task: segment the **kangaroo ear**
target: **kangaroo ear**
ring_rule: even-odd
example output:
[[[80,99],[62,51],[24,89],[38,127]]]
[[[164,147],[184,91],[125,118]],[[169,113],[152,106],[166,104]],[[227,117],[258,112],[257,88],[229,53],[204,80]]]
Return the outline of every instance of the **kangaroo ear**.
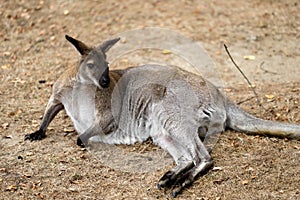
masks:
[[[90,52],[90,48],[82,42],[75,39],[67,35],[65,35],[65,37],[70,43],[74,45],[74,46],[78,51],[81,55],[88,54],[86,53]]]
[[[114,38],[116,39],[108,40],[106,41],[101,44],[98,48],[100,49],[105,53],[115,44],[121,39],[119,38]]]

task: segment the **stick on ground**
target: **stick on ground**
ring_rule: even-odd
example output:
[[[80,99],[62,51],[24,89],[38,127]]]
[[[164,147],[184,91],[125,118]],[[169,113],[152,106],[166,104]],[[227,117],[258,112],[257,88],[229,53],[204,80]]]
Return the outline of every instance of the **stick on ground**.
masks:
[[[258,95],[255,90],[251,82],[250,81],[240,68],[236,63],[230,53],[226,44],[224,44],[224,47],[229,57],[233,63],[235,67],[236,67],[246,80],[248,84],[252,90],[255,96],[256,100],[258,104],[261,108],[265,109],[261,103],[258,97]]]

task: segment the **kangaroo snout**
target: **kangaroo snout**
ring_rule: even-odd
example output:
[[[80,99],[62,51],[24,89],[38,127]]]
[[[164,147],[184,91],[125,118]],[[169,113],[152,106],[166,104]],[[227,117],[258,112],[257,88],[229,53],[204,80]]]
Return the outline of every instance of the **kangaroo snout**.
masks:
[[[102,88],[107,88],[109,86],[110,80],[109,76],[109,72],[108,67],[104,72],[100,79],[99,83]]]

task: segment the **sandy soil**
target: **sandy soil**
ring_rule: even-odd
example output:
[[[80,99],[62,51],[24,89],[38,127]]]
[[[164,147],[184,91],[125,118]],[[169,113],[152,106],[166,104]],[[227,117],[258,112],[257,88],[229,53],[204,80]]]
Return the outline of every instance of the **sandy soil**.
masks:
[[[0,3],[0,74],[1,78],[0,93],[0,161],[0,199],[171,199],[169,191],[159,191],[156,187],[157,182],[166,169],[144,173],[123,172],[107,166],[90,152],[76,146],[76,134],[70,121],[63,111],[59,114],[48,129],[48,137],[42,141],[34,142],[24,141],[24,135],[34,131],[38,128],[44,109],[51,92],[51,86],[56,79],[69,66],[76,64],[79,56],[64,39],[64,34],[69,34],[91,44],[95,44],[122,32],[143,27],[160,27],[172,29],[201,44],[216,64],[216,70],[222,78],[226,94],[236,102],[241,102],[253,96],[247,84],[231,63],[223,47],[225,42],[237,62],[255,86],[265,109],[260,109],[254,99],[246,101],[240,105],[247,111],[263,118],[300,124],[300,78],[300,12],[300,3],[296,0],[239,1],[235,0],[221,1],[184,1],[150,1],[144,2],[135,0],[119,1],[112,0],[90,1],[57,0],[53,1],[13,0],[5,0]],[[217,168],[199,179],[177,199],[300,199],[300,142],[283,139],[249,136],[239,133],[227,131],[221,137],[212,154]],[[136,145],[133,150],[138,151],[143,147]],[[147,143],[147,148],[154,148]]]

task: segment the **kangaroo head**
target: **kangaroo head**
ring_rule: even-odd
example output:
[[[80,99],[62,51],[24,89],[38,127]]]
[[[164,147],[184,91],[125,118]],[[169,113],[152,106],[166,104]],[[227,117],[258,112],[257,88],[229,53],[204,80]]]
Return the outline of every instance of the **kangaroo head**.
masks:
[[[82,42],[75,39],[67,35],[66,34],[66,39],[77,49],[81,56],[81,58],[78,69],[77,74],[78,79],[82,82],[88,84],[93,84],[100,88],[107,88],[110,82],[108,64],[106,60],[106,53],[115,43],[119,41],[120,38],[116,38],[111,40],[106,41],[99,45],[93,48],[86,45]]]

